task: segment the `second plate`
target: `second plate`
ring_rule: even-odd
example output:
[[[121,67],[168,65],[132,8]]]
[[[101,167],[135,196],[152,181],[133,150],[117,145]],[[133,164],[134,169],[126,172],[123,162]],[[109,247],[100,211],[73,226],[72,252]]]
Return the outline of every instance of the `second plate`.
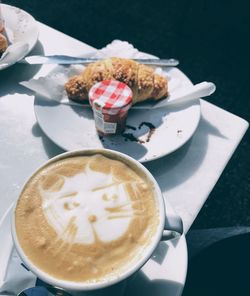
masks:
[[[130,110],[127,122],[127,128],[124,135],[120,136],[112,136],[103,138],[99,138],[96,132],[92,109],[80,106],[70,106],[47,100],[42,97],[36,96],[34,105],[36,117],[39,124],[44,133],[56,144],[65,150],[73,150],[85,148],[106,148],[119,151],[127,154],[141,162],[147,162],[164,156],[178,149],[189,140],[194,133],[198,125],[200,118],[200,103],[198,99],[184,106],[174,107],[163,109],[146,110],[136,109]],[[177,68],[167,68],[166,71],[169,78],[169,83],[170,89],[188,86],[192,84],[188,78]],[[150,138],[149,136],[152,127],[154,130]]]

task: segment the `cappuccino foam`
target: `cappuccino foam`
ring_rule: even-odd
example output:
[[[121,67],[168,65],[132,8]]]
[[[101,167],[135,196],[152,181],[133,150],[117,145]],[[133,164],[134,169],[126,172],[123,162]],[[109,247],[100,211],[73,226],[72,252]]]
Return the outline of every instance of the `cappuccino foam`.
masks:
[[[16,222],[16,231],[19,243],[28,258],[40,269],[56,278],[70,281],[83,282],[101,281],[120,275],[130,264],[138,259],[143,251],[149,244],[157,228],[159,221],[157,203],[155,198],[153,184],[136,168],[132,168],[122,162],[102,155],[97,154],[92,156],[74,156],[53,162],[39,170],[28,182],[22,192],[17,205],[15,214]]]

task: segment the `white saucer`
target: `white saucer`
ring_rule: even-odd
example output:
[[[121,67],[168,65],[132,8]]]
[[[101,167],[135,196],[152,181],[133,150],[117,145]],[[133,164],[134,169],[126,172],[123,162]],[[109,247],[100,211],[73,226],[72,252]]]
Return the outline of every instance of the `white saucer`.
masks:
[[[199,99],[193,101],[181,106],[172,106],[167,108],[161,109],[146,110],[138,109],[129,110],[127,125],[131,127],[126,129],[125,132],[143,140],[145,143],[139,143],[128,139],[123,136],[113,136],[100,139],[97,134],[92,109],[81,106],[74,106],[64,105],[52,100],[37,95],[35,98],[34,108],[36,117],[39,124],[44,133],[56,144],[63,149],[67,151],[86,148],[105,148],[119,151],[127,154],[140,162],[147,162],[164,156],[176,150],[186,143],[193,135],[198,125],[200,118],[200,103]],[[193,84],[178,68],[167,68],[163,70],[169,81],[169,91],[172,96],[181,89],[185,88]],[[66,79],[70,74],[72,69],[63,67],[56,67],[53,72],[46,77],[34,82],[43,84],[48,89],[50,84],[53,85],[53,80]],[[153,124],[155,130],[151,137],[149,142],[146,141],[150,129],[144,123],[140,129],[140,125],[144,122]],[[63,95],[63,85],[59,88],[61,97]],[[50,89],[54,89],[51,85]]]
[[[4,4],[0,4],[2,16],[4,20],[5,25],[6,33],[10,42],[9,48],[6,50],[10,52],[5,57],[0,60],[0,70],[4,69],[14,64],[21,59],[31,51],[37,41],[39,32],[37,23],[35,19],[28,13],[18,8],[8,5]]]
[[[183,234],[181,237],[167,242],[161,242],[158,246],[150,260],[143,266],[141,270],[129,279],[109,288],[99,290],[90,293],[90,295],[107,296],[137,295],[150,296],[173,295],[177,296],[181,295],[185,283],[187,270],[187,249],[185,237]],[[12,253],[13,245],[11,234],[11,206],[0,221],[0,235],[2,246],[0,249],[0,295],[7,289],[15,295],[22,290],[35,285],[36,277],[29,271],[21,266],[21,262],[16,253]],[[172,207],[166,202],[166,212],[173,212]],[[77,293],[73,295],[88,295],[88,293]]]

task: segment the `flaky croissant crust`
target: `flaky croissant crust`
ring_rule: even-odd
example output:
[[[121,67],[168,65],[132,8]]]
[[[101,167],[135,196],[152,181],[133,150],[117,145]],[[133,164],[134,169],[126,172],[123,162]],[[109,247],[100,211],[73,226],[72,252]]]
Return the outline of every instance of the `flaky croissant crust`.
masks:
[[[0,55],[6,50],[8,46],[8,42],[6,37],[1,33],[0,34]]]
[[[88,93],[91,87],[98,82],[108,79],[112,79],[117,80],[126,84],[133,90],[133,104],[151,99],[157,100],[167,96],[168,94],[168,83],[165,77],[155,73],[153,69],[145,65],[141,64],[129,59],[119,58],[114,57],[92,63],[88,65],[80,75],[71,77],[65,85],[65,89],[69,98],[73,100],[82,101],[88,99]]]

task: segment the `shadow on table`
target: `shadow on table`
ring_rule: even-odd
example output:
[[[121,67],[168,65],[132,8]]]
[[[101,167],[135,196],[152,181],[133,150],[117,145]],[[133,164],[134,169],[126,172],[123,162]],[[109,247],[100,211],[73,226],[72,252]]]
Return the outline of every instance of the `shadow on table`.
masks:
[[[205,119],[202,116],[198,127],[192,138],[183,146],[179,149],[173,153],[157,160],[147,163],[146,166],[157,179],[161,187],[164,191],[171,189],[188,180],[199,168],[202,164],[207,152],[208,146],[209,145],[208,138],[212,136],[223,138],[225,137],[218,129]],[[188,157],[185,156],[189,153]]]
[[[43,132],[38,124],[39,123],[35,123],[32,128],[32,134],[36,137],[40,137],[42,141],[45,151],[49,158],[51,158],[55,156],[64,152],[66,152],[65,151],[53,143]]]
[[[20,93],[21,94],[32,94],[34,93],[30,91],[26,88],[19,84],[19,82],[24,81],[30,80],[40,69],[42,65],[36,65],[20,64],[16,63],[16,64],[9,67],[1,71],[0,72],[0,97],[4,96],[8,94]],[[44,49],[41,43],[38,41],[36,45],[32,51],[29,55],[43,55],[44,53]],[[11,81],[12,86],[10,89],[8,83],[10,83]]]
[[[153,280],[148,278],[143,272],[144,271],[139,271],[132,279],[128,280],[127,285],[126,292],[123,296],[133,295],[154,296],[178,295],[181,295],[181,292],[183,288],[183,284],[173,281],[169,280],[157,279]]]
[[[205,296],[218,295],[222,296],[241,295],[250,295],[249,275],[250,261],[250,233],[240,235],[231,237],[220,241],[203,250],[191,260],[190,259],[187,279],[183,295],[184,296],[193,296],[200,295]]]

